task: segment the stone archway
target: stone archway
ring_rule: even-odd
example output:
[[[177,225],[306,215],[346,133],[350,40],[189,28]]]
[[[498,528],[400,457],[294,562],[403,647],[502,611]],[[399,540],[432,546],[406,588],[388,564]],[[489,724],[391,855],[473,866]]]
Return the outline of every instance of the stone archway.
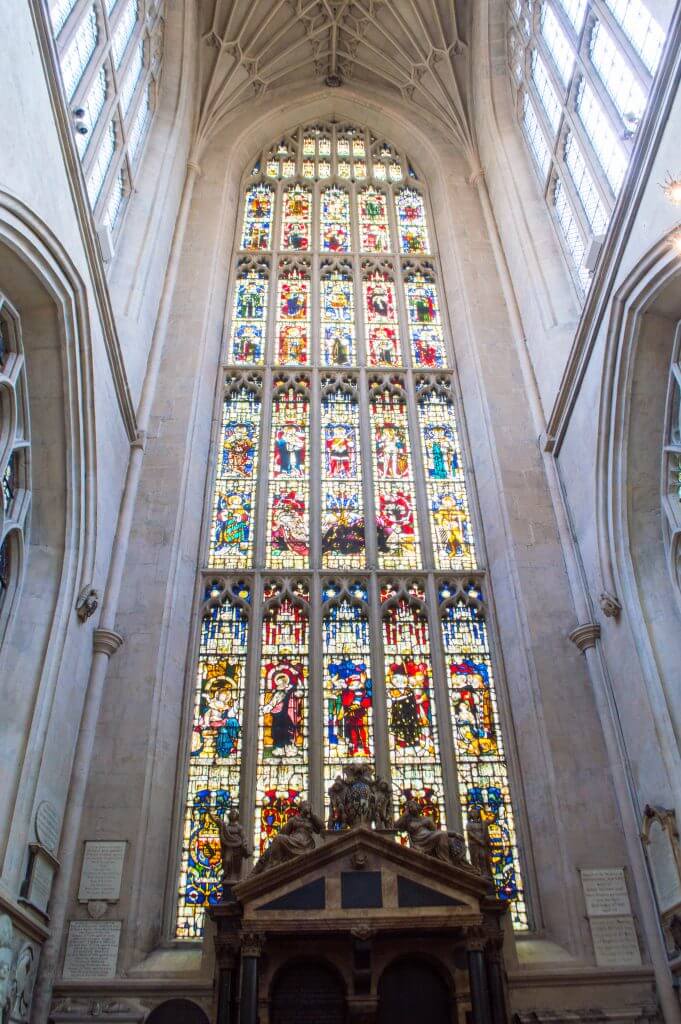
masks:
[[[275,977],[271,988],[270,1007],[270,1024],[345,1024],[347,1017],[345,987],[337,972],[323,960],[299,960],[283,966]]]
[[[437,967],[425,960],[400,958],[391,962],[384,971],[379,982],[377,1024],[412,1024],[416,1020],[427,1020],[429,1024],[450,1024],[452,1017],[450,992]]]
[[[148,1016],[146,1024],[208,1024],[208,1018],[205,1013],[195,1002],[182,998],[176,998],[164,1002],[155,1007]]]

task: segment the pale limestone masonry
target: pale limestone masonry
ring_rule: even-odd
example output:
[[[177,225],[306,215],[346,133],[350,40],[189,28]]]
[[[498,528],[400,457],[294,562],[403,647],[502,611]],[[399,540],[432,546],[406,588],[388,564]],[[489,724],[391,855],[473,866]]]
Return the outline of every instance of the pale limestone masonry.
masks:
[[[95,1006],[118,1005],[111,1020],[136,1022],[170,994],[190,998],[213,1014],[211,939],[202,948],[172,943],[189,711],[194,675],[197,594],[228,274],[244,175],[258,151],[296,125],[331,119],[364,125],[417,157],[430,191],[456,358],[468,451],[494,605],[499,697],[516,799],[517,821],[533,929],[510,940],[510,1005],[523,1021],[578,1019],[597,1008],[608,1021],[681,1020],[675,979],[681,980],[681,954],[668,958],[640,834],[646,804],[681,810],[681,605],[669,574],[660,514],[660,473],[668,374],[681,307],[681,259],[667,242],[681,215],[658,188],[668,171],[681,174],[681,4],[656,4],[670,35],[649,112],[583,312],[510,104],[505,59],[504,0],[457,4],[464,50],[447,120],[430,97],[422,110],[408,94],[356,75],[335,89],[301,65],[265,91],[228,79],[206,104],[206,57],[220,61],[192,0],[166,2],[163,82],[136,192],[131,198],[112,262],[102,265],[69,134],[58,118],[42,0],[5,0],[0,7],[0,287],[21,314],[31,409],[33,507],[27,558],[15,605],[0,621],[0,909],[12,920],[15,958],[27,942],[40,960],[30,1020],[90,1020]],[[85,840],[127,841],[121,899],[101,912],[104,920],[122,921],[116,975],[80,984],[61,978],[68,923],[92,918],[76,894]],[[578,870],[624,866],[642,955],[642,967],[597,968]],[[39,804],[50,803],[61,831],[48,921],[20,899]],[[96,588],[100,607],[84,624],[75,613],[76,599],[86,584]],[[622,612],[609,616],[598,601],[603,591],[616,597]]]

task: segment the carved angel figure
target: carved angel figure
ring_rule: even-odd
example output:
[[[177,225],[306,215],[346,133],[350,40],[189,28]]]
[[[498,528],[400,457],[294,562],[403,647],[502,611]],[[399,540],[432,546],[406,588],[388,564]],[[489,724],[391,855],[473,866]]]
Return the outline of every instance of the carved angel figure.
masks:
[[[239,821],[239,812],[233,807],[229,812],[227,821],[213,816],[215,822],[219,825],[222,863],[223,879],[228,880],[238,880],[241,874],[243,859],[251,855],[252,850],[248,845],[245,832]]]
[[[410,848],[414,849],[440,860],[450,864],[456,862],[447,833],[439,829],[431,816],[422,813],[417,802],[410,799],[406,804],[405,811],[395,823],[395,829],[407,832]]]
[[[489,830],[488,824],[483,818],[479,807],[474,806],[468,811],[467,834],[471,866],[486,877],[492,878],[492,869]]]
[[[307,801],[302,801],[299,806],[299,813],[289,819],[256,864],[253,873],[259,873],[264,870],[276,867],[314,849],[315,845],[315,834],[322,835],[324,830],[323,822],[315,815]]]

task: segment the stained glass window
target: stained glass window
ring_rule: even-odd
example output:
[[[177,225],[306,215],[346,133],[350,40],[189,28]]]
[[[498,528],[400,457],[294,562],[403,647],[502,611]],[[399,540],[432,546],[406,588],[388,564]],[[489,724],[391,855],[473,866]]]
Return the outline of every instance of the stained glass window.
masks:
[[[405,295],[413,364],[418,367],[441,368],[446,366],[443,329],[435,278],[430,265],[408,272],[405,281]]]
[[[384,584],[380,595],[384,608],[382,620],[385,684],[391,774],[395,790],[395,805],[414,799],[441,826],[446,826],[443,796],[443,789],[432,675],[432,662],[424,591],[415,582],[404,595],[395,584]]]
[[[322,363],[327,366],[347,366],[356,365],[355,325],[354,290],[351,264],[345,262],[338,264],[328,264],[322,268],[320,306],[320,340],[322,352]]]
[[[266,582],[260,674],[258,752],[255,834],[259,852],[263,852],[271,838],[297,809],[297,802],[307,796],[308,749],[309,619],[309,592],[306,583],[295,581],[288,590],[276,581]]]
[[[403,254],[423,254],[429,252],[429,244],[423,198],[420,193],[413,189],[406,188],[398,192],[395,198],[396,211],[400,236],[400,246]]]
[[[201,936],[206,908],[219,902],[221,897],[221,877],[219,821],[229,809],[238,805],[247,647],[251,594],[248,585],[242,582],[224,585],[224,581],[210,581],[204,596],[206,607],[201,628],[198,678],[195,689],[187,798],[184,820],[179,887],[178,938],[195,938]]]
[[[390,252],[390,234],[388,220],[388,211],[386,195],[382,192],[372,187],[367,187],[360,192],[358,196],[360,231],[360,247],[363,252],[374,253]]]
[[[285,250],[304,251],[310,249],[311,215],[311,195],[309,189],[295,185],[285,190],[283,197],[282,228],[282,237],[281,248]]]
[[[31,505],[30,499],[29,418],[26,402],[27,390],[26,369],[19,316],[0,291],[0,374],[3,378],[1,387],[2,399],[0,403],[0,434],[2,441],[0,448],[0,641],[5,628],[7,608],[11,608],[11,595],[19,585],[24,539],[28,528]]]
[[[271,247],[273,202],[274,194],[270,186],[264,185],[257,185],[249,188],[245,207],[241,249],[249,251],[267,250]]]
[[[420,568],[421,558],[407,414],[406,396],[400,385],[374,385],[370,401],[370,410],[377,541],[380,567],[389,571]]]
[[[467,583],[463,589],[458,584],[444,583],[440,588],[442,627],[461,803],[464,817],[473,806],[478,807],[489,825],[495,886],[501,899],[511,901],[511,911],[517,925],[526,926],[527,922],[515,836],[507,770],[499,719],[482,593],[476,583]]]
[[[350,205],[348,192],[335,186],[322,190],[321,197],[320,227],[321,235],[321,247],[324,251],[333,252],[347,252],[351,249],[350,226]]]
[[[220,401],[210,493],[210,519],[201,590],[203,598],[194,727],[180,884],[177,936],[190,939],[200,934],[205,906],[220,897],[218,818],[236,804],[258,856],[309,795],[318,815],[329,815],[327,791],[343,767],[353,762],[389,766],[396,810],[412,797],[443,827],[460,801],[481,800],[492,824],[499,894],[517,903],[516,922],[525,922],[504,750],[447,765],[462,698],[450,680],[449,635],[441,631],[439,613],[449,611],[436,595],[446,572],[484,575],[478,568],[447,337],[448,326],[426,194],[411,163],[392,146],[361,128],[319,124],[299,127],[259,153],[243,196],[243,219],[227,305]],[[458,626],[456,658],[484,662],[491,681],[491,660],[482,631],[474,648]],[[494,735],[501,735],[495,702]],[[479,606],[468,591],[466,608]]]
[[[366,361],[372,366],[381,367],[397,367],[402,365],[401,349],[397,313],[395,286],[390,273],[379,269],[368,269],[363,282],[365,329],[368,352]]]
[[[310,282],[307,264],[298,266],[283,259],[279,264],[277,339],[277,363],[284,365],[303,365],[309,362],[310,354]]]
[[[218,462],[215,473],[215,484],[209,562],[211,568],[241,569],[249,567],[252,561],[254,534],[253,519],[257,476],[261,402],[259,389],[253,385],[238,386],[224,398],[221,442],[218,452]]]
[[[262,364],[264,360],[265,342],[265,332],[268,304],[269,276],[269,265],[263,262],[255,264],[245,259],[240,262],[237,278],[232,312],[229,361],[238,364]]]
[[[373,763],[373,687],[370,662],[370,637],[368,615],[368,592],[364,583],[356,582],[351,584],[347,591],[336,581],[329,581],[325,586],[323,597],[325,604],[322,635],[323,643],[323,711],[325,782],[326,791],[345,765],[356,762]]]
[[[436,567],[440,569],[470,570],[476,567],[475,551],[461,451],[453,402],[446,383],[433,386],[430,381],[422,381],[419,387],[418,407],[428,505]]]
[[[267,559],[270,566],[299,569],[308,567],[310,552],[309,485],[309,381],[302,380],[295,384],[282,383],[274,394],[270,454],[270,487],[268,513]]]
[[[322,513],[321,518],[322,540],[322,563],[325,568],[341,570],[364,565],[365,556],[365,524],[363,512],[361,454],[359,427],[359,411],[354,381],[349,381],[338,388],[332,381],[322,401]]]

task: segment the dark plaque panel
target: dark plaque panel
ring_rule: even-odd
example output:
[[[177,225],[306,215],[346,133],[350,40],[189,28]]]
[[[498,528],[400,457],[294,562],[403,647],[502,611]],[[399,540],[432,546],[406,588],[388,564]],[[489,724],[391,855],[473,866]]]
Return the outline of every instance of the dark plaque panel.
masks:
[[[368,871],[341,872],[341,905],[343,909],[372,908],[380,908],[382,904],[381,881],[381,872]]]
[[[319,878],[303,886],[260,907],[259,910],[321,910],[325,908],[325,878]]]
[[[451,906],[466,906],[462,902],[426,886],[398,875],[398,906],[407,908]]]

